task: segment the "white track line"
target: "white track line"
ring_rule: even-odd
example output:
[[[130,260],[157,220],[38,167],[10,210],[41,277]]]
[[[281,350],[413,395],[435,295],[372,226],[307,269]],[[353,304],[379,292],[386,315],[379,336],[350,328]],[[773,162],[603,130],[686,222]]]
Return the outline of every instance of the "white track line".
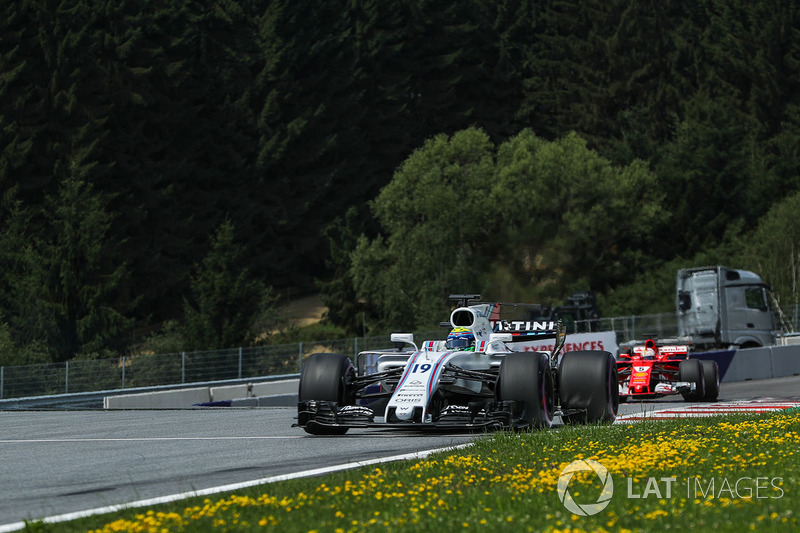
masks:
[[[279,475],[261,479],[175,494],[149,499],[47,517],[37,520],[46,523],[56,523],[79,519],[95,515],[121,511],[128,509],[151,506],[180,500],[192,497],[208,495],[232,491],[254,486],[299,478],[310,477],[382,463],[404,460],[424,458],[434,453],[451,451],[471,446],[472,442],[459,445],[387,457],[354,462],[315,469],[289,474]],[[25,521],[0,525],[0,533],[22,530],[25,526]]]
[[[750,413],[754,414],[777,411],[800,407],[800,401],[785,401],[766,398],[757,400],[740,400],[731,402],[695,405],[662,409],[618,416],[615,422],[621,424],[644,420],[653,420],[677,418],[695,418],[716,416],[724,414],[743,413]]]

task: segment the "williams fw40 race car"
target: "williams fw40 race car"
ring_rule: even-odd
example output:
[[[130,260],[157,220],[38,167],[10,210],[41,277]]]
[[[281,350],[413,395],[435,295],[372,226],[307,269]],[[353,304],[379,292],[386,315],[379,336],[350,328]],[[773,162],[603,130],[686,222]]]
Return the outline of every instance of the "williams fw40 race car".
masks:
[[[659,342],[653,339],[648,339],[643,343],[629,343],[621,347],[617,365],[619,380],[619,395],[621,402],[630,399],[649,399],[680,393],[686,401],[712,401],[717,399],[720,387],[719,370],[716,361],[688,358],[689,345]]]
[[[558,415],[564,423],[611,422],[616,418],[619,403],[617,369],[613,355],[605,351],[578,351],[561,354],[566,335],[562,323],[531,321],[525,304],[480,303],[480,295],[451,295],[457,306],[444,325],[451,329],[445,340],[425,340],[419,347],[410,333],[393,333],[390,338],[398,347],[393,350],[360,352],[355,365],[347,355],[330,353],[311,354],[303,364],[299,385],[297,426],[314,435],[342,435],[350,428],[378,427],[415,429],[480,430],[550,428]],[[553,353],[524,351],[523,342],[555,339]]]

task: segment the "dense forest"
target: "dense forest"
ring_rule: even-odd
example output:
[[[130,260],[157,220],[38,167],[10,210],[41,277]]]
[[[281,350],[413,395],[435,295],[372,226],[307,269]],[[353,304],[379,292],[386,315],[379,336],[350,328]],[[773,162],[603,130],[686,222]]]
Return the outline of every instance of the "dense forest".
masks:
[[[797,303],[800,241],[800,5],[786,0],[699,0],[695,2],[609,0],[311,1],[303,0],[21,0],[0,5],[0,364],[14,364],[100,357],[126,352],[146,340],[170,338],[187,349],[209,349],[254,342],[275,327],[274,306],[281,297],[319,289],[330,309],[328,320],[344,332],[417,327],[441,318],[448,292],[483,291],[484,296],[553,303],[577,288],[596,291],[604,315],[669,311],[676,268],[716,263],[756,270],[772,283],[782,305]]]

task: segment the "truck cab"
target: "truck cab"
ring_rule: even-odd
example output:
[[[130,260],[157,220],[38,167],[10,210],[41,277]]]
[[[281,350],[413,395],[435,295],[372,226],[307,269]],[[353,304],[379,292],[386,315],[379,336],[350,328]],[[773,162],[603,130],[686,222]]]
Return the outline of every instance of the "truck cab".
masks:
[[[769,285],[755,273],[744,270],[730,269],[722,266],[692,268],[679,270],[677,276],[677,296],[676,300],[679,336],[690,337],[694,350],[730,347],[749,348],[775,344],[775,321],[768,297]]]

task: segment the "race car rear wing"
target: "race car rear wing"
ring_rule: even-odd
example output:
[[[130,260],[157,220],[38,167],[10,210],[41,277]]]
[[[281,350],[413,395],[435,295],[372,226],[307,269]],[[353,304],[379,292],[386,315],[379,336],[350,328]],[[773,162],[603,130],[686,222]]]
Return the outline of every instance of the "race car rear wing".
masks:
[[[542,307],[536,304],[516,303],[482,302],[480,294],[454,294],[449,297],[459,305],[451,314],[449,321],[440,323],[444,327],[464,327],[472,329],[478,340],[487,340],[501,334],[504,342],[519,342],[555,339],[555,354],[561,349],[565,341],[566,329],[561,321],[535,319],[540,316]]]
[[[692,345],[689,338],[685,337],[659,339],[654,337],[647,337],[646,340],[636,340],[630,341],[620,344],[619,349],[621,354],[627,354],[644,355],[647,349],[650,348],[661,354],[676,355],[685,355],[692,351]]]
[[[512,321],[500,320],[498,321],[491,321],[492,327],[491,338],[508,342],[520,342],[556,339],[554,352],[558,352],[565,342],[566,332],[566,328],[562,321],[547,321],[543,322],[531,321]]]
[[[671,344],[669,345],[658,345],[657,348],[658,353],[668,355],[686,355],[690,351],[690,347],[688,344],[680,345],[675,345]],[[632,353],[640,356],[645,355],[647,348],[645,345],[640,345],[632,347]]]
[[[449,300],[454,301],[458,307],[465,307],[473,303],[478,303],[481,299],[481,294],[452,294],[449,296]]]

